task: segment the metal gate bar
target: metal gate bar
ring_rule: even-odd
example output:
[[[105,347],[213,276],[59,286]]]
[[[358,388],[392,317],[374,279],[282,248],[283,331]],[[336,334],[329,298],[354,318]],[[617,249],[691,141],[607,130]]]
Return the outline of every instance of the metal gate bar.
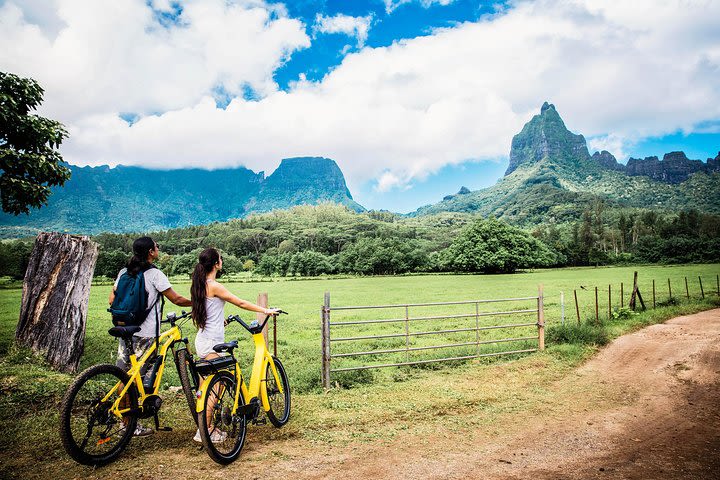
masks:
[[[357,370],[361,370],[399,366],[415,365],[447,361],[471,359],[485,357],[490,357],[503,355],[525,353],[538,351],[537,347],[532,349],[527,349],[503,352],[484,354],[436,359],[424,360],[418,361],[376,365],[368,366],[350,367],[346,368],[330,369],[331,372],[336,372]]]
[[[507,338],[503,339],[472,342],[449,344],[430,346],[409,348],[409,351],[414,351],[445,348],[467,346],[508,342],[528,340],[535,340],[536,336],[525,337]],[[407,351],[403,348],[401,349],[377,350],[372,351],[332,354],[330,358],[336,358],[358,356],[364,355],[396,353]]]
[[[356,325],[386,323],[395,323],[404,322],[407,320],[413,321],[418,320],[434,320],[441,319],[464,318],[469,318],[500,315],[506,315],[524,313],[536,313],[538,309],[525,309],[523,310],[516,310],[493,312],[474,313],[454,315],[438,316],[412,317],[408,319],[404,318],[355,321],[341,322],[334,322],[332,326]],[[330,310],[338,310],[341,308],[334,308]]]

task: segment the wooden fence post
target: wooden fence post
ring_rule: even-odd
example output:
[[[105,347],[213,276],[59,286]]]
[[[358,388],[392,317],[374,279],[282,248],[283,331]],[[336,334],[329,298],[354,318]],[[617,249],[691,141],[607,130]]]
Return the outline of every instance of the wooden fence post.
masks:
[[[595,290],[595,295],[596,319],[596,323],[600,324],[599,323],[599,307],[598,292],[598,288],[596,285]]]
[[[669,277],[668,279],[668,283],[669,299],[672,300],[672,296],[671,283]]]
[[[577,296],[577,292],[578,291],[574,290],[574,297],[576,309],[577,319],[578,325],[582,324],[581,323],[579,309],[578,301]]]
[[[257,305],[267,309],[268,306],[268,293],[259,293],[257,299]],[[262,331],[262,334],[265,341],[266,347],[268,346],[268,333],[269,325],[266,323]],[[256,315],[256,319],[260,324],[265,320],[265,315],[259,312]]]
[[[636,270],[634,273],[633,288],[629,305],[634,311],[636,308],[637,300],[639,300],[643,310],[647,310],[639,288],[638,281],[638,273]]]
[[[655,280],[653,279],[652,283],[653,287],[651,288],[653,288],[652,293],[653,291],[653,308],[656,308],[656,289]]]
[[[322,384],[325,389],[330,389],[330,344],[330,292],[325,292],[324,300],[324,304],[321,310],[322,330],[322,370],[321,374],[322,378]]]
[[[543,290],[543,286],[541,283],[538,288],[539,288],[538,293],[538,347],[541,352],[545,349],[544,319],[544,305]]]
[[[687,277],[684,277],[685,280],[686,292],[687,299],[690,299],[689,290],[688,284]]]
[[[36,238],[24,277],[19,319],[16,330],[15,337],[18,342],[43,355],[53,368],[67,372],[76,372],[83,352],[91,282],[98,254],[98,245],[88,237],[42,232]]]
[[[699,283],[701,292],[701,296],[703,300],[705,298],[704,293],[701,276],[698,276]]]
[[[612,310],[611,291],[611,285],[609,285],[608,288],[608,320],[611,320],[612,318]]]
[[[720,295],[720,274],[718,274],[717,276],[716,274],[717,288],[717,293],[719,297]]]
[[[624,286],[623,282],[621,282],[620,289],[620,308],[624,308]]]

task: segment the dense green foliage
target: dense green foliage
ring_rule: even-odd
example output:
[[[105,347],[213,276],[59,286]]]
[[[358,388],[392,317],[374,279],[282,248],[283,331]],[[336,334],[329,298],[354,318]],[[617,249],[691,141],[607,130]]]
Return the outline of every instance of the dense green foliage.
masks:
[[[169,275],[187,275],[192,271],[202,248],[213,246],[223,250],[225,272],[230,273],[250,272],[264,276],[314,276],[330,274],[385,275],[419,272],[506,272],[544,266],[574,266],[637,263],[710,263],[720,261],[720,216],[700,213],[693,210],[672,214],[637,209],[613,208],[602,202],[598,202],[583,212],[581,221],[545,225],[528,232],[493,218],[484,220],[471,214],[451,213],[409,218],[384,212],[357,213],[336,205],[305,206],[253,216],[243,219],[151,233],[162,248],[158,266]],[[132,242],[139,234],[101,234],[92,238],[101,245],[95,275],[114,277],[129,257]],[[31,246],[29,241],[0,241],[0,276],[22,277]]]
[[[610,209],[602,202],[596,202],[591,209],[585,210],[581,221],[558,226],[554,225],[537,227],[533,232],[536,237],[542,240],[554,250],[563,265],[603,265],[617,263],[708,263],[720,260],[720,216],[700,213],[695,210],[682,211],[677,214],[662,214],[652,210],[628,209]]]
[[[556,257],[545,244],[523,231],[498,220],[491,218],[486,220],[479,219],[457,237],[451,246],[442,253],[446,265],[453,270],[460,271],[494,273],[512,273],[519,269],[547,266],[557,263]]]
[[[11,277],[15,279],[21,279],[24,275],[32,248],[32,243],[19,240],[11,241],[0,242],[0,277]]]
[[[16,215],[29,212],[31,208],[38,208],[47,203],[51,186],[62,185],[70,178],[70,170],[61,164],[62,158],[58,150],[59,146],[67,136],[64,126],[59,122],[30,113],[35,110],[42,102],[44,90],[35,80],[21,77],[0,71],[0,195],[3,211]]]

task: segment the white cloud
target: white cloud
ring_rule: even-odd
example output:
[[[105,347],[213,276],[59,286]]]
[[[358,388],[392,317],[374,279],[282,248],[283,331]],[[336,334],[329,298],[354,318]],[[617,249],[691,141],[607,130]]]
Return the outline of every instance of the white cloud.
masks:
[[[64,25],[55,36],[48,35],[42,24],[33,25],[25,15],[25,4],[21,7],[10,1],[0,7],[0,40],[3,45],[0,60],[1,69],[36,78],[47,90],[45,112],[70,121],[84,119],[91,115],[131,112],[145,114],[179,109],[195,103],[220,85],[231,94],[241,94],[246,85],[263,95],[277,90],[272,74],[295,50],[308,47],[310,42],[301,22],[280,15],[278,10],[252,0],[230,3],[223,0],[196,0],[184,2],[177,26],[166,28],[158,22],[144,0],[131,0],[79,2],[68,0],[57,0],[57,19]],[[168,8],[167,1],[153,4],[163,9]]]
[[[294,51],[309,45],[303,24],[256,1],[227,6],[223,0],[185,3],[182,15],[185,27],[165,29],[155,24],[145,3],[89,2],[81,8],[68,1],[59,1],[58,17],[66,26],[54,37],[24,20],[20,8],[8,2],[0,10],[0,69],[35,77],[47,88],[45,111],[68,125],[71,135],[62,148],[66,159],[79,164],[135,164],[164,168],[187,166],[217,167],[240,165],[269,172],[285,157],[307,155],[335,158],[347,176],[351,190],[364,181],[376,180],[379,188],[401,188],[450,164],[495,158],[508,154],[511,139],[546,99],[554,104],[570,128],[623,158],[623,146],[640,138],[695,128],[720,119],[720,2],[677,0],[658,3],[651,1],[548,0],[519,2],[497,14],[383,48],[366,48],[346,56],[341,64],[316,83],[302,78],[287,92],[276,89],[271,73]],[[210,92],[219,83],[235,95],[247,84],[259,94],[258,102],[237,97],[223,110],[216,107]],[[140,119],[131,126],[118,117],[119,112],[140,112]]]
[[[454,2],[456,0],[384,0],[386,8],[386,12],[389,14],[395,10],[402,5],[409,4],[415,2],[420,3],[423,8],[428,8],[434,5],[446,6]]]
[[[315,19],[315,23],[313,27],[313,32],[319,33],[334,34],[340,33],[357,38],[357,42],[358,46],[363,46],[367,38],[370,27],[373,19],[372,15],[361,17],[356,17],[339,14],[331,17],[318,14]]]
[[[396,189],[409,189],[409,180],[398,177],[397,175],[390,171],[387,171],[382,173],[378,179],[374,189],[377,192],[384,193]]]
[[[626,149],[634,143],[621,136],[614,134],[609,134],[587,139],[588,147],[590,154],[592,154],[597,151],[608,151],[620,162],[625,162],[629,156],[626,152]]]

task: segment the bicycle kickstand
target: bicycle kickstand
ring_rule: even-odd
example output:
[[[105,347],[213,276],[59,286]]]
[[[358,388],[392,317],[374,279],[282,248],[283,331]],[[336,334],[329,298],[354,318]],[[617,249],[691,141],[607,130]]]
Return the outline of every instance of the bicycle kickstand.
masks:
[[[158,414],[155,414],[154,416],[155,430],[158,431],[172,431],[172,427],[170,427],[166,426],[161,428],[159,424],[159,419]]]

